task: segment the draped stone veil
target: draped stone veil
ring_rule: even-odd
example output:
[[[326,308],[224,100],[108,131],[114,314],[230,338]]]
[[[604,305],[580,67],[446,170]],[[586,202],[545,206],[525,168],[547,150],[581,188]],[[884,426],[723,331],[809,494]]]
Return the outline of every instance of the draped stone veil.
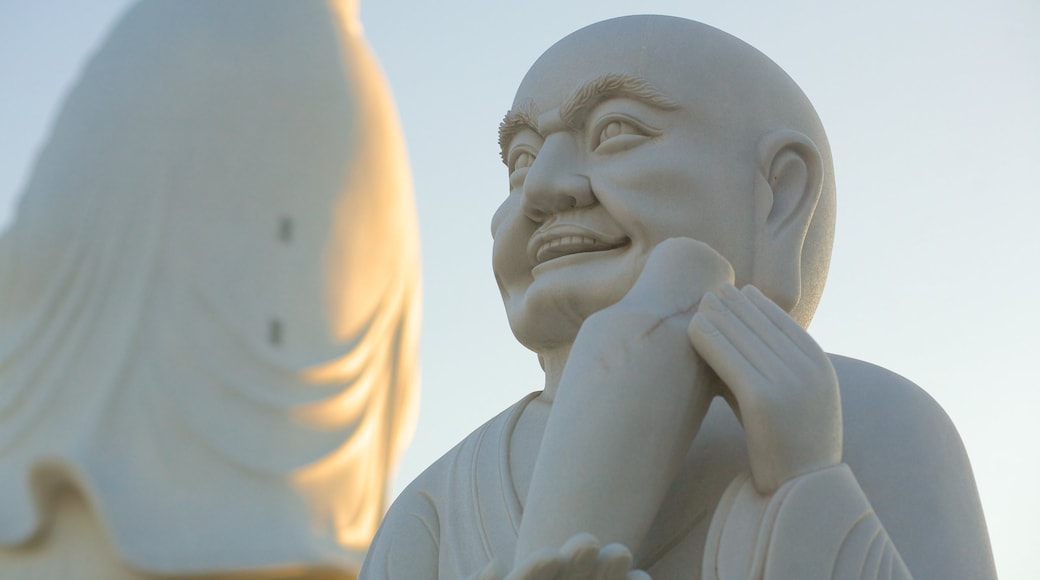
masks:
[[[11,549],[47,534],[50,490],[63,485],[77,489],[109,535],[119,556],[143,570],[192,571],[311,562],[355,568],[385,509],[387,474],[410,434],[416,403],[419,273],[417,228],[404,149],[389,92],[360,32],[352,3],[252,1],[182,2],[158,0],[139,3],[125,15],[88,63],[67,99],[36,162],[10,228],[0,238],[0,549]]]

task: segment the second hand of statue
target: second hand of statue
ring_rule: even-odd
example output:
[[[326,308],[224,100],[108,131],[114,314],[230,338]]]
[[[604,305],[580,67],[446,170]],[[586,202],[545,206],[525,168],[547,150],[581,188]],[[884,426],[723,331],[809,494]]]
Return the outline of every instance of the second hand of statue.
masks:
[[[753,286],[745,286],[741,291],[728,284],[720,292],[706,294],[689,328],[690,339],[696,350],[717,373],[733,397],[728,397],[744,427],[755,486],[760,493],[768,494],[795,477],[841,463],[842,449],[842,419],[837,377],[828,357],[801,326]]]

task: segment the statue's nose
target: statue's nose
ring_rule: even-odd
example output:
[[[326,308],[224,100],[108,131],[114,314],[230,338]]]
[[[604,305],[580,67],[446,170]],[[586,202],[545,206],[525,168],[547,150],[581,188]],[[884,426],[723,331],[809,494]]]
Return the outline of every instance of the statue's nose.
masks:
[[[593,204],[595,200],[589,179],[583,172],[583,160],[580,139],[572,134],[562,132],[551,135],[545,140],[527,174],[524,180],[522,208],[526,216],[537,222],[543,222],[550,216],[560,212]]]

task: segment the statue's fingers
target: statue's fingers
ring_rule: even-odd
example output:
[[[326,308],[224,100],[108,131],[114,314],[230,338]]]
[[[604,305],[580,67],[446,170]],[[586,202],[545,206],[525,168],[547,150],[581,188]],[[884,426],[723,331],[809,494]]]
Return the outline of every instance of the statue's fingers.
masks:
[[[705,353],[701,353],[712,367],[733,389],[737,386],[729,383],[720,367],[731,367],[738,371],[749,365],[755,372],[748,376],[753,379],[755,375],[765,378],[769,382],[775,382],[780,377],[787,374],[787,364],[766,342],[756,329],[752,328],[745,320],[731,309],[731,304],[714,293],[708,293],[702,300],[697,315],[698,319],[710,321],[712,328],[718,331],[713,335],[713,342],[726,342],[733,348],[718,350],[718,356],[712,357]],[[691,323],[689,328],[691,341],[694,340],[694,332],[698,325]],[[718,358],[725,355],[725,359]]]
[[[623,544],[613,543],[603,548],[600,552],[597,562],[598,574],[594,576],[595,580],[624,580],[631,568],[633,563],[633,558],[630,551]]]
[[[798,325],[781,309],[759,293],[765,304],[755,301],[732,285],[725,285],[717,295],[724,307],[746,327],[770,350],[776,355],[777,360],[790,364],[804,360],[806,355],[799,345],[795,343],[782,323],[784,318],[796,326]]]
[[[789,340],[807,356],[814,359],[823,354],[822,349],[802,327],[786,312],[755,287],[751,285],[745,285],[740,292],[751,303],[779,329],[787,336]]]
[[[625,576],[625,580],[652,580],[651,576],[647,572],[640,570],[632,570]]]
[[[546,548],[538,551],[531,555],[510,572],[505,580],[559,580],[562,573],[566,571],[567,565],[560,553]]]
[[[735,398],[742,417],[744,408],[748,406],[754,398],[748,385],[762,384],[766,379],[735,347],[704,311],[707,307],[703,306],[701,310],[695,315],[688,328],[688,335],[696,351],[726,385]]]
[[[560,551],[563,560],[567,562],[568,571],[566,578],[573,580],[583,580],[587,578],[591,578],[595,571],[600,550],[600,543],[593,535],[586,533],[578,533],[566,541]]]
[[[667,315],[675,312],[690,311],[691,315],[704,292],[727,282],[732,283],[734,276],[732,268],[725,259],[707,244],[687,238],[670,238],[658,244],[651,252],[638,278],[623,300],[662,306],[662,314]]]

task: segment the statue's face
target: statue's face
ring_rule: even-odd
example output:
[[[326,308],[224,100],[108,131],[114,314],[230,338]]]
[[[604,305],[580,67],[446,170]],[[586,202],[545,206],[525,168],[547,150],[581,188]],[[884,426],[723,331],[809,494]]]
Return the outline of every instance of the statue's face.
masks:
[[[749,255],[748,232],[752,219],[753,139],[741,139],[742,127],[732,126],[718,90],[709,86],[712,75],[690,75],[699,65],[647,57],[642,37],[615,33],[561,41],[536,63],[523,82],[503,126],[503,154],[509,168],[510,193],[492,219],[494,243],[493,264],[512,329],[522,343],[538,352],[572,342],[585,317],[618,301],[632,287],[653,247],[667,238],[682,236],[706,242],[733,263],[739,280]]]

